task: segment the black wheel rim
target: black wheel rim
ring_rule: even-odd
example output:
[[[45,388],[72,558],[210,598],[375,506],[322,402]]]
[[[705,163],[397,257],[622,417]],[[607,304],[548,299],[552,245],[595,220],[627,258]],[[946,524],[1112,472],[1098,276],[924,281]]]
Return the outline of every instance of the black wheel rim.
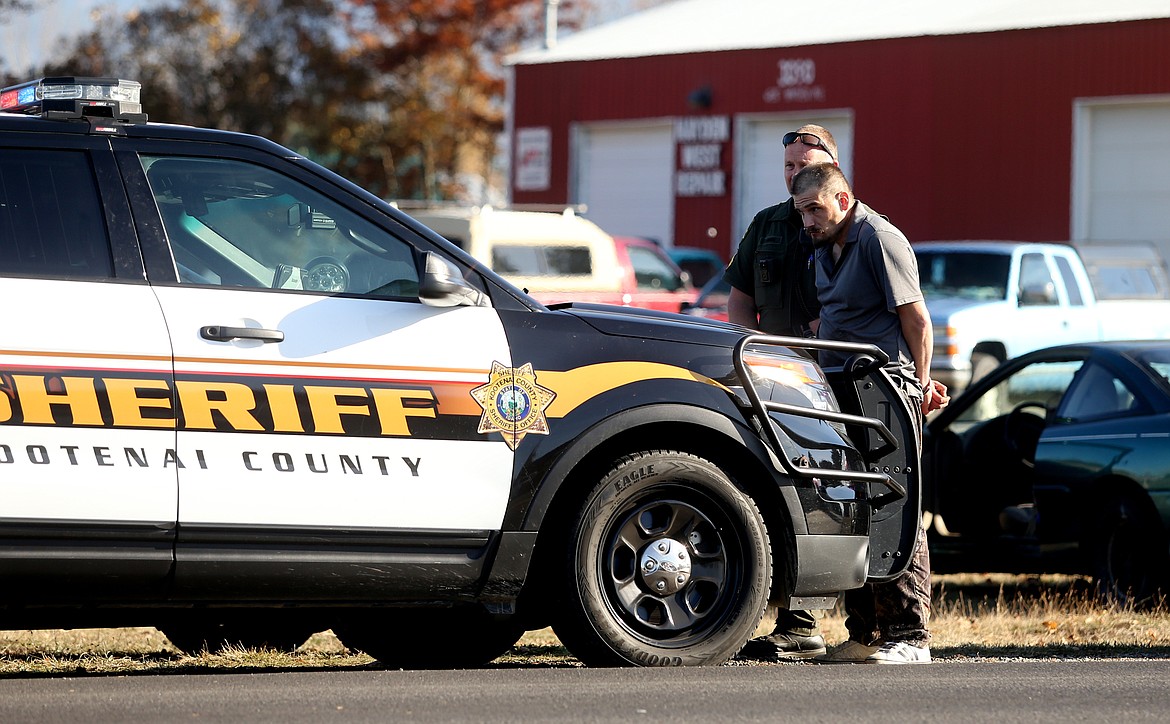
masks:
[[[613,518],[599,549],[598,573],[608,607],[633,635],[656,645],[678,647],[694,643],[722,621],[739,595],[738,586],[743,579],[744,563],[741,543],[734,533],[738,528],[719,503],[694,491],[673,486],[656,488],[631,501]]]

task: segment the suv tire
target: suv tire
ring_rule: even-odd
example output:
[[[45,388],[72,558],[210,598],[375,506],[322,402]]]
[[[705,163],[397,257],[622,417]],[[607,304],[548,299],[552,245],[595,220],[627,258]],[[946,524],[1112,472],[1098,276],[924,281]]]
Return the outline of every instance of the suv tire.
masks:
[[[1106,601],[1132,605],[1150,604],[1166,584],[1170,565],[1166,551],[1166,534],[1149,500],[1130,494],[1115,497],[1106,501],[1098,513],[1090,546],[1092,568],[1099,592]]]
[[[681,451],[647,451],[625,457],[591,490],[569,531],[562,575],[562,603],[554,630],[573,654],[590,666],[655,666],[719,664],[736,654],[757,627],[766,607],[771,578],[772,558],[765,524],[754,502],[711,462]]]

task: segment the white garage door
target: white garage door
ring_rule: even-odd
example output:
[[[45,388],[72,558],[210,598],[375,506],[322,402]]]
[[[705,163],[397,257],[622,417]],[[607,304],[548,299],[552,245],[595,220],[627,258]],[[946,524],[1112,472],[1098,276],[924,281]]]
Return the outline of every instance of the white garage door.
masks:
[[[586,216],[612,235],[643,236],[657,239],[668,246],[673,243],[673,180],[674,164],[673,125],[668,119],[662,122],[634,125],[582,125],[575,128],[574,157],[576,165],[574,199],[588,206]]]
[[[1165,252],[1170,250],[1170,98],[1162,96],[1154,98],[1083,100],[1076,104],[1072,232],[1075,240],[1134,240],[1159,242]]]
[[[731,242],[733,252],[751,220],[759,210],[790,198],[784,181],[782,135],[804,124],[820,124],[832,133],[838,145],[839,163],[847,178],[853,179],[851,171],[853,126],[851,113],[840,112],[816,116],[803,115],[765,116],[740,116],[736,122],[737,149],[734,217],[733,222],[736,232]]]

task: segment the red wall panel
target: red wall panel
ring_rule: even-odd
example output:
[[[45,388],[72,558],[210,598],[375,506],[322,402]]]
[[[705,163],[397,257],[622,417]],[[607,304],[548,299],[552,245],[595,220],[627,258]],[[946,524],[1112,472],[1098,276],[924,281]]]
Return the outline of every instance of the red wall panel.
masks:
[[[1061,240],[1069,238],[1074,100],[1087,97],[1170,94],[1170,19],[989,33],[880,40],[820,46],[516,66],[514,125],[552,128],[552,186],[547,192],[514,192],[514,201],[563,203],[569,200],[569,126],[574,122],[683,117],[696,114],[729,115],[851,109],[854,117],[853,181],[859,198],[890,217],[912,240],[974,238]],[[708,239],[707,228],[730,229],[734,188],[734,121],[732,141],[724,147],[723,166],[729,183],[726,197],[675,200],[675,243],[727,249],[726,238]],[[768,91],[776,86],[780,59],[809,58],[815,62],[819,97],[803,102],[778,101]],[[712,106],[701,111],[687,105],[688,94],[704,85],[712,90]]]

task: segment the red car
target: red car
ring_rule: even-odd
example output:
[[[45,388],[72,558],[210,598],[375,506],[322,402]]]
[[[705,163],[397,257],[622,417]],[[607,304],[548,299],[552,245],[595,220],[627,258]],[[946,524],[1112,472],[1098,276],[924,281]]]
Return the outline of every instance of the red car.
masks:
[[[630,306],[676,312],[695,302],[698,292],[663,248],[653,240],[637,237],[613,236],[619,265],[622,270],[623,303]]]

